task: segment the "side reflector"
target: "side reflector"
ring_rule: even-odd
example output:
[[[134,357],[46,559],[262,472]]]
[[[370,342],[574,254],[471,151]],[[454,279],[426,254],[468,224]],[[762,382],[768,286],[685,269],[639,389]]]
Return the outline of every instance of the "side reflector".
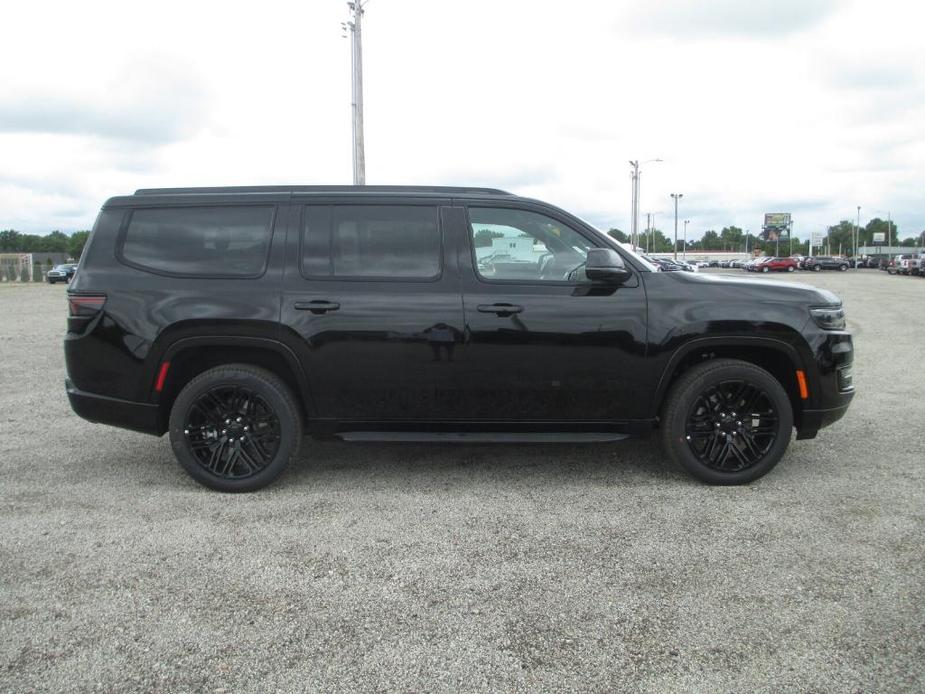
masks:
[[[801,400],[807,400],[809,395],[808,390],[805,374],[803,370],[796,370],[796,376],[799,388],[799,392]]]
[[[161,392],[163,388],[166,378],[170,364],[170,361],[162,363],[159,371],[155,386],[155,392]]]

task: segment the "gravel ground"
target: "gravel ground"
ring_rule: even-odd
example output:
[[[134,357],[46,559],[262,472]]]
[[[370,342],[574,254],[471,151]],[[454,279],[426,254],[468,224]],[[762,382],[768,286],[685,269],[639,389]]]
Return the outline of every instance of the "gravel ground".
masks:
[[[607,445],[483,446],[386,445],[306,442],[301,460],[277,485],[257,494],[228,497],[193,484],[173,460],[167,441],[84,422],[71,413],[63,389],[64,286],[0,287],[0,691],[199,691],[540,690],[709,692],[724,691],[921,691],[925,685],[925,451],[922,361],[924,280],[864,271],[781,277],[831,288],[843,297],[856,338],[858,395],[844,420],[812,441],[797,441],[771,475],[745,488],[707,488],[668,468],[654,440]]]

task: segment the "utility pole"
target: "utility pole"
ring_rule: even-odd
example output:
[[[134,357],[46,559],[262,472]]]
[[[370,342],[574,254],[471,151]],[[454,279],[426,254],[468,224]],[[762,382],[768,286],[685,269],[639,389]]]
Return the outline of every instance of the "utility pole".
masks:
[[[652,214],[647,212],[646,242],[646,253],[650,252],[649,251],[649,238],[652,224],[651,220]]]
[[[633,183],[632,188],[631,211],[631,241],[633,245],[638,245],[639,220],[640,182],[641,173],[639,160],[630,160],[629,163],[632,168],[631,178]],[[661,162],[660,157],[642,162],[643,164],[653,162]]]
[[[855,269],[858,269],[857,264],[858,239],[859,233],[860,214],[861,206],[857,206],[857,219],[855,227],[854,242],[854,251]]]
[[[638,197],[639,175],[639,164],[638,160],[630,160],[630,164],[633,170],[631,175],[632,181],[631,214],[631,243],[634,247],[637,243],[638,229]]]
[[[360,0],[356,0],[347,3],[351,13],[351,20],[342,25],[342,29],[351,31],[352,111],[353,154],[353,185],[365,185],[365,165],[363,113],[362,54],[362,35],[361,28],[364,3]]]
[[[791,257],[793,254],[793,222],[791,217],[791,219],[788,226],[789,244],[790,249],[789,254]]]
[[[687,261],[686,260],[687,233],[687,228],[690,220],[684,220],[684,237],[683,256],[683,260]]]
[[[673,198],[675,211],[674,220],[674,241],[673,258],[677,260],[678,221],[678,205],[679,199],[683,197],[683,193],[673,193],[669,195]]]

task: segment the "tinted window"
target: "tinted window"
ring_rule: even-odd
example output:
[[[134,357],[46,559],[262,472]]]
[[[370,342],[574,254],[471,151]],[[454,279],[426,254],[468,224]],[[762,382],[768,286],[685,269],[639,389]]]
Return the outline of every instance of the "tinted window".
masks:
[[[550,217],[529,211],[501,208],[469,208],[470,230],[477,271],[484,279],[538,281],[585,281],[585,275],[581,272],[588,250],[595,245],[575,230]]]
[[[314,206],[306,208],[303,223],[302,270],[306,275],[348,278],[415,279],[433,279],[439,275],[441,266],[441,242],[435,207],[421,206]]]
[[[265,267],[274,207],[228,206],[223,207],[190,207],[139,209],[133,211],[125,236],[121,253],[125,260],[143,267],[172,274],[204,276],[257,276]]]

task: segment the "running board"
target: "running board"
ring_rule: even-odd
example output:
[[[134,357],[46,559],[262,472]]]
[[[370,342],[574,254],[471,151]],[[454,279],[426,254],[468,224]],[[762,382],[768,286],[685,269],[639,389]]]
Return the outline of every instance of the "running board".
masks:
[[[547,432],[533,433],[501,432],[434,432],[355,431],[334,434],[345,441],[356,442],[394,442],[461,443],[606,443],[620,441],[630,437],[626,434],[607,432],[569,432],[551,433]]]

